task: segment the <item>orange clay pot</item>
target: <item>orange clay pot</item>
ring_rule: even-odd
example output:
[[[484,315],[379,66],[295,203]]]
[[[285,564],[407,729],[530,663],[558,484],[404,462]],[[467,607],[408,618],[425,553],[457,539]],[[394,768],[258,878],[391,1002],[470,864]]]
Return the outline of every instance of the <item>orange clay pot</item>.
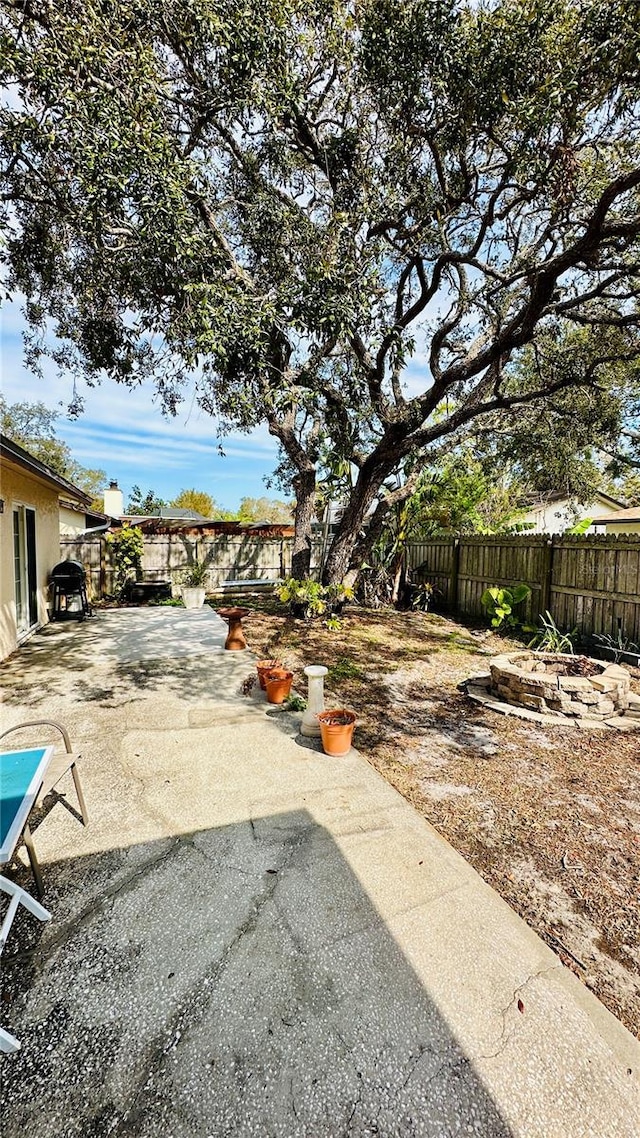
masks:
[[[326,754],[333,756],[345,756],[351,748],[356,718],[355,714],[345,709],[331,709],[320,713],[317,717],[320,727],[323,748]]]
[[[270,659],[266,660],[259,660],[256,665],[259,683],[262,690],[266,690],[266,676],[269,672],[282,669],[283,667],[282,661],[275,659]]]
[[[276,704],[282,704],[289,695],[291,690],[293,677],[293,673],[283,668],[270,670],[265,676],[267,699],[269,703]]]

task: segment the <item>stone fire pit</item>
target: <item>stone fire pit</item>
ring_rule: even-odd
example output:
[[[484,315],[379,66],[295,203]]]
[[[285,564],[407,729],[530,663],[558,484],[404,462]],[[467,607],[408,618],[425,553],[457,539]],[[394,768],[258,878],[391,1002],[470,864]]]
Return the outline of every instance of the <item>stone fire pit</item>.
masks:
[[[630,673],[624,668],[615,664],[608,664],[583,656],[538,653],[523,651],[493,658],[490,662],[491,683],[489,692],[499,699],[538,713],[584,718],[603,721],[625,714],[630,706]]]

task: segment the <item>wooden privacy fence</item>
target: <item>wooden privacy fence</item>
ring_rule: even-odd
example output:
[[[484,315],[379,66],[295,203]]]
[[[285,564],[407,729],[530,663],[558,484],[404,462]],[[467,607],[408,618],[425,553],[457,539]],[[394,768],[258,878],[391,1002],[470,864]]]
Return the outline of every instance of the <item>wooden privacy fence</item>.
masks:
[[[249,533],[199,536],[175,533],[144,535],[143,571],[148,578],[170,578],[195,562],[203,562],[209,567],[208,578],[205,587],[212,592],[225,581],[247,579],[276,579],[289,573],[291,561],[291,538],[261,538]]]
[[[82,563],[87,574],[87,585],[89,597],[93,599],[100,597],[111,590],[111,571],[107,561],[106,544],[104,537],[98,534],[88,538],[75,537],[61,534],[60,543],[61,560],[68,559],[78,561]]]
[[[145,579],[175,579],[181,571],[196,561],[207,563],[209,570],[205,588],[212,592],[225,582],[233,580],[277,580],[290,574],[293,539],[289,537],[265,537],[250,533],[201,535],[174,532],[161,534],[145,534],[142,568]],[[97,534],[87,539],[70,536],[61,536],[61,557],[80,561],[85,566],[91,595],[94,599],[115,592],[114,576],[105,535]],[[315,543],[313,548],[312,567],[318,563],[321,552],[321,543]]]
[[[531,588],[533,594],[523,607],[526,619],[535,624],[539,614],[548,610],[559,628],[566,630],[576,628],[581,635],[603,634],[616,637],[620,634],[640,644],[640,535],[598,535],[578,536],[521,535],[487,537],[437,538],[409,546],[409,567],[420,568],[420,578],[431,582],[440,591],[442,605],[453,612],[476,617],[483,616],[481,597],[486,588],[493,585],[508,586],[523,582]]]

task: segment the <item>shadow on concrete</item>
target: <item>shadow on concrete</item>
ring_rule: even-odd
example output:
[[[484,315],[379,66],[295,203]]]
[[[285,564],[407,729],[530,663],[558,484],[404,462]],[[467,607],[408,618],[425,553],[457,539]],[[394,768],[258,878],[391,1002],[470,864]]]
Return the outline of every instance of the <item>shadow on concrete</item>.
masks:
[[[254,658],[250,652],[224,652],[227,624],[208,607],[194,611],[160,607],[106,610],[83,622],[69,622],[49,624],[1,666],[7,705],[28,703],[32,711],[53,696],[67,694],[72,686],[79,701],[114,707],[160,690],[194,700],[239,697],[241,680],[253,669]]]
[[[22,1039],[23,1051],[3,1061],[3,1138],[124,1138],[188,1138],[261,1135],[330,1138],[340,1135],[508,1136],[512,1133],[461,1047],[328,832],[303,809],[51,864],[44,867],[53,919],[38,945],[33,921],[16,924],[5,969],[3,1024]]]

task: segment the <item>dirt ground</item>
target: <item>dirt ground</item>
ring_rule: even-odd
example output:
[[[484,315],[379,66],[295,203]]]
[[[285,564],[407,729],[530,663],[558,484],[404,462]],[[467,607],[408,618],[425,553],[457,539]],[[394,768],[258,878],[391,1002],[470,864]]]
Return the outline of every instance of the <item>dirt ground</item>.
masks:
[[[340,631],[330,633],[321,622],[307,623],[256,610],[242,622],[250,648],[262,656],[282,659],[295,672],[294,687],[305,694],[304,665],[322,662],[331,668],[325,687],[327,706],[348,706],[358,713],[355,743],[375,768],[419,810],[534,929],[632,1032],[640,1036],[640,733],[625,735],[616,731],[588,733],[573,726],[546,727],[484,709],[456,689],[460,681],[487,670],[487,658],[518,646],[485,630],[472,630],[439,615],[365,610],[349,606]],[[636,671],[632,687],[640,694],[640,673]]]

